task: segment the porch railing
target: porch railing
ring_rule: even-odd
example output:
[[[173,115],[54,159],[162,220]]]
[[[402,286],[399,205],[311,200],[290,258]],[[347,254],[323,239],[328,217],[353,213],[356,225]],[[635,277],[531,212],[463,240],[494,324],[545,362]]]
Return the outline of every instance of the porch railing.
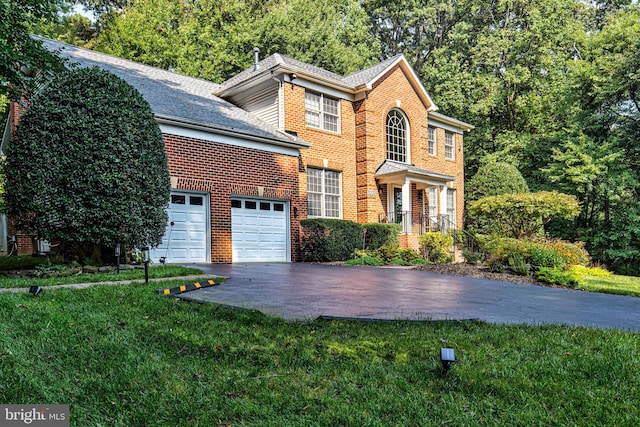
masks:
[[[475,252],[476,244],[474,236],[465,230],[458,228],[454,222],[449,219],[449,215],[441,215],[431,216],[425,215],[421,212],[409,211],[403,211],[401,212],[391,212],[379,215],[379,222],[400,224],[404,233],[409,232],[420,235],[429,232],[439,232],[443,234],[450,233],[454,239],[454,244],[458,247],[463,247]]]

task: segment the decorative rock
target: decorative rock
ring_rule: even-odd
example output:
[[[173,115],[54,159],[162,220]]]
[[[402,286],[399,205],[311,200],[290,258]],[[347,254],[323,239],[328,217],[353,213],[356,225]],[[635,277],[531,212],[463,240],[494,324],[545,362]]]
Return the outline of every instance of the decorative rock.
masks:
[[[94,266],[87,265],[82,267],[83,272],[86,273],[90,274],[94,274],[98,272],[98,268]]]

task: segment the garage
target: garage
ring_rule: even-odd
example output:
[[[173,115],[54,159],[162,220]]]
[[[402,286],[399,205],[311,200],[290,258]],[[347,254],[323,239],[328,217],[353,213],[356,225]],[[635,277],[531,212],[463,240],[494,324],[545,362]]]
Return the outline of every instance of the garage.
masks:
[[[209,204],[208,194],[203,193],[179,192],[171,191],[170,202],[167,212],[168,216],[168,223],[161,244],[151,251],[151,258],[154,263],[158,263],[161,257],[166,257],[166,263],[180,263],[209,262],[208,249],[209,249],[208,226],[209,218],[208,214]]]
[[[242,198],[232,198],[232,234],[233,262],[286,262],[290,261],[289,248],[289,205],[287,201],[262,199]]]

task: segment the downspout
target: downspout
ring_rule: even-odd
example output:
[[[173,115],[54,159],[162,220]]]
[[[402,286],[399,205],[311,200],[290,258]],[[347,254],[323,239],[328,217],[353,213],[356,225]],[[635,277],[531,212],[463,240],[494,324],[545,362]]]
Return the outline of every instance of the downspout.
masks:
[[[278,105],[278,130],[284,131],[284,113],[283,86],[283,82],[279,78],[274,75],[273,70],[271,73],[271,78],[278,83],[277,101]]]

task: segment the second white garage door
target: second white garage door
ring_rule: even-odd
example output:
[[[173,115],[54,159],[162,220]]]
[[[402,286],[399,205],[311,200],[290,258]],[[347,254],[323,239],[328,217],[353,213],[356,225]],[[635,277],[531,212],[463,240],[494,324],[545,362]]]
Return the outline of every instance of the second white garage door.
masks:
[[[232,236],[233,262],[288,262],[290,258],[289,253],[289,233],[288,202],[259,199],[232,198]]]

